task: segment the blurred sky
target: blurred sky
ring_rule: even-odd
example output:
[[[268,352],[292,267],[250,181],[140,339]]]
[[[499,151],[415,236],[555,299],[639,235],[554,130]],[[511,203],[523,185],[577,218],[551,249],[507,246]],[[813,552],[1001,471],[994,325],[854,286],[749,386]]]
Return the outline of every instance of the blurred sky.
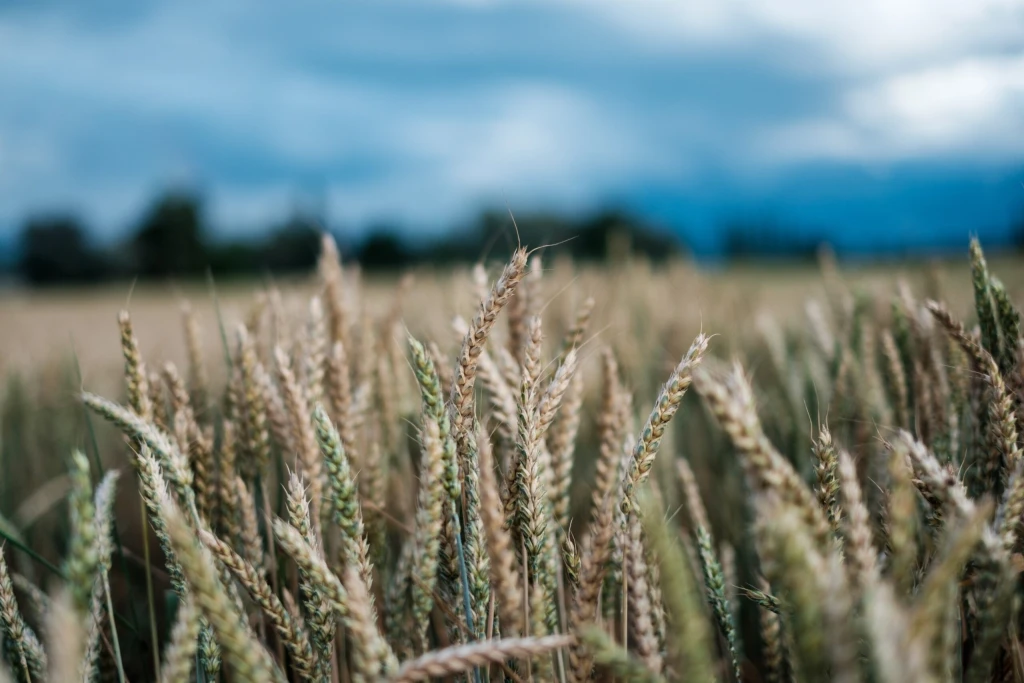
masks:
[[[76,210],[101,234],[112,236],[127,230],[158,190],[174,183],[203,187],[213,222],[225,233],[259,229],[285,217],[297,201],[323,201],[331,225],[354,227],[390,220],[417,231],[440,230],[466,220],[484,205],[580,211],[614,203],[679,229],[701,248],[712,248],[722,221],[766,218],[811,229],[828,226],[837,240],[854,248],[965,242],[969,230],[998,241],[1024,213],[1024,6],[1022,0],[758,0],[569,0],[255,3],[250,1],[90,0],[0,1],[0,234],[10,239],[28,212],[61,208]]]

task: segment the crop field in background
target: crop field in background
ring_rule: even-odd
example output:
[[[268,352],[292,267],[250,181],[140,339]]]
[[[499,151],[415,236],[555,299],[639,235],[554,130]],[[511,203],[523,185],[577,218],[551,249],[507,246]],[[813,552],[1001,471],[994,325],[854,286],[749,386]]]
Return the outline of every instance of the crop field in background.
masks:
[[[1024,349],[1017,306],[1024,300],[1024,259],[985,257],[976,243],[961,258],[933,264],[758,266],[703,268],[683,260],[655,268],[638,259],[598,268],[521,250],[480,266],[366,278],[326,241],[318,272],[285,281],[121,285],[80,291],[6,291],[0,301],[0,531],[5,540],[0,575],[4,675],[14,680],[402,682],[431,679],[486,681],[1024,681],[1020,575],[1024,565]]]
[[[184,337],[181,332],[180,305],[188,300],[201,324],[205,351],[212,354],[221,348],[214,303],[206,282],[120,284],[80,289],[5,290],[0,297],[0,372],[34,372],[77,351],[85,372],[107,373],[122,361],[119,348],[110,341],[117,337],[114,321],[119,310],[128,306],[138,324],[150,332],[139,339],[145,352],[180,363],[185,359]],[[617,297],[613,283],[644,278],[634,289],[651,288],[640,300],[647,306],[669,296],[653,313],[657,318],[699,320],[702,315],[713,332],[749,334],[757,315],[767,315],[781,323],[798,322],[808,301],[825,299],[825,278],[818,264],[746,265],[704,268],[682,261],[654,272],[639,263],[610,272],[603,267],[544,263],[547,280],[544,287],[548,315],[570,308],[579,297],[592,293],[607,317],[613,316],[612,301]],[[880,297],[893,293],[900,279],[919,290],[938,287],[952,307],[961,311],[971,303],[972,292],[956,285],[970,276],[966,259],[888,265],[856,264],[842,268],[841,277],[848,286]],[[406,291],[403,321],[410,325],[444,326],[454,314],[470,315],[474,309],[473,293],[458,286],[470,280],[469,268],[455,267],[448,271],[417,270],[408,275],[416,286]],[[289,305],[299,305],[317,289],[312,275],[307,279],[291,279],[281,282],[214,283],[225,322],[241,321],[258,293],[276,285]],[[996,256],[990,260],[1016,301],[1024,296],[1024,256]],[[389,306],[398,277],[375,276],[364,285],[369,304]],[[614,344],[621,332],[608,324],[594,331],[595,343]],[[438,306],[437,296],[445,299],[436,315],[422,316],[409,314],[423,305]],[[450,334],[444,341],[455,344],[457,340]]]

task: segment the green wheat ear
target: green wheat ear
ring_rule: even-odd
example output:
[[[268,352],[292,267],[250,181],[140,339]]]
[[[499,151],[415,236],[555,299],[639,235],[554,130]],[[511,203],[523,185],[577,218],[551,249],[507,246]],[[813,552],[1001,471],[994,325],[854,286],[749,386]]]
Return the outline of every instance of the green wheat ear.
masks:
[[[715,619],[727,643],[732,668],[736,681],[742,680],[739,664],[739,655],[740,643],[725,590],[725,579],[721,564],[714,550],[712,539],[706,527],[698,526],[696,530],[697,545],[702,569],[707,600],[711,607]]]
[[[70,521],[72,534],[65,570],[68,580],[74,608],[81,614],[89,614],[93,588],[101,564],[97,544],[95,520],[96,510],[93,502],[88,460],[82,452],[75,450],[71,457],[72,465],[70,475],[72,487],[69,503],[71,517]]]
[[[640,659],[617,643],[601,629],[594,625],[583,630],[581,638],[593,654],[596,664],[619,678],[636,683],[663,683],[665,679],[659,674],[652,672]]]
[[[997,358],[1000,370],[1004,375],[1009,376],[1017,365],[1017,356],[1021,335],[1021,317],[1020,313],[1010,300],[1005,287],[999,279],[993,276],[990,280],[990,288],[1003,338],[1003,347],[1002,352]]]
[[[981,331],[981,338],[984,348],[997,359],[1003,357],[1002,342],[1000,335],[998,318],[992,295],[991,278],[979,241],[973,237],[970,244],[970,254],[972,281],[976,310]]]

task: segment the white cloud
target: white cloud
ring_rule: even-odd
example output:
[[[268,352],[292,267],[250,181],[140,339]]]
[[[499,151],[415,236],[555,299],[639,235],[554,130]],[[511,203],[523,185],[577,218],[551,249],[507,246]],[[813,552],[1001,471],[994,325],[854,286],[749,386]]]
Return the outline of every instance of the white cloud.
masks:
[[[594,103],[567,90],[543,84],[519,83],[496,87],[461,100],[465,112],[419,110],[395,121],[396,146],[405,156],[405,162],[384,177],[365,183],[334,187],[332,194],[333,211],[356,224],[377,218],[409,219],[434,225],[463,214],[480,203],[509,201],[514,208],[540,204],[575,207],[599,200],[625,178],[666,173],[681,165],[671,154],[642,137],[625,132],[609,112],[599,110]]]
[[[618,26],[676,52],[710,48],[774,48],[778,54],[762,53],[766,59],[781,58],[791,67],[817,71],[822,69],[859,73],[878,72],[945,59],[981,50],[1018,47],[1024,39],[1024,5],[1018,0],[840,0],[829,2],[810,0],[690,0],[684,3],[665,0],[641,0],[626,3],[616,0],[566,0],[602,11]]]
[[[944,66],[903,73],[852,89],[844,95],[836,114],[787,124],[767,137],[765,148],[775,160],[800,161],[810,158],[861,161],[895,161],[911,158],[945,157],[967,153],[977,161],[1014,159],[1024,153],[1024,56],[993,59],[965,59]]]
[[[654,167],[667,162],[644,142],[617,126],[612,113],[600,110],[592,101],[565,88],[545,84],[519,83],[495,88],[473,107],[477,116],[428,116],[426,120],[410,119],[402,129],[402,146],[435,167],[430,172],[442,174],[457,187],[477,191],[497,188],[507,183],[515,187],[571,187],[575,182],[588,183],[609,179],[619,174],[636,172],[640,166]]]
[[[683,3],[655,0],[626,3],[601,0],[584,4],[598,8],[618,26],[680,58],[709,51],[739,52],[794,74],[806,76],[834,91],[833,99],[816,103],[808,108],[817,110],[766,125],[753,122],[748,133],[754,155],[730,160],[736,168],[774,169],[776,164],[818,160],[884,163],[961,156],[977,162],[1013,160],[1024,153],[1024,102],[1024,4],[1018,0],[842,0],[838,2],[815,2],[811,0],[693,0]]]

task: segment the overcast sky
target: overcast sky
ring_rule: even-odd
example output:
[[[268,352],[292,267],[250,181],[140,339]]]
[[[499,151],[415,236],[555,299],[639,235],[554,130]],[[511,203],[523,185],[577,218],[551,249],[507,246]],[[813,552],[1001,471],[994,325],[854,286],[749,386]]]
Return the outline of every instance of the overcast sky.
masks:
[[[295,202],[322,197],[333,225],[363,226],[374,221],[397,221],[418,230],[437,230],[463,221],[484,205],[583,210],[615,202],[711,244],[722,221],[766,217],[811,228],[827,225],[842,241],[887,245],[959,238],[971,230],[998,238],[1024,210],[1024,6],[1021,0],[861,0],[854,2],[799,0],[570,0],[254,3],[249,0],[15,1],[0,3],[0,235],[10,236],[31,212],[61,208],[78,211],[101,235],[127,230],[159,188],[182,182],[203,188],[214,224],[227,233],[260,228],[288,214]]]

